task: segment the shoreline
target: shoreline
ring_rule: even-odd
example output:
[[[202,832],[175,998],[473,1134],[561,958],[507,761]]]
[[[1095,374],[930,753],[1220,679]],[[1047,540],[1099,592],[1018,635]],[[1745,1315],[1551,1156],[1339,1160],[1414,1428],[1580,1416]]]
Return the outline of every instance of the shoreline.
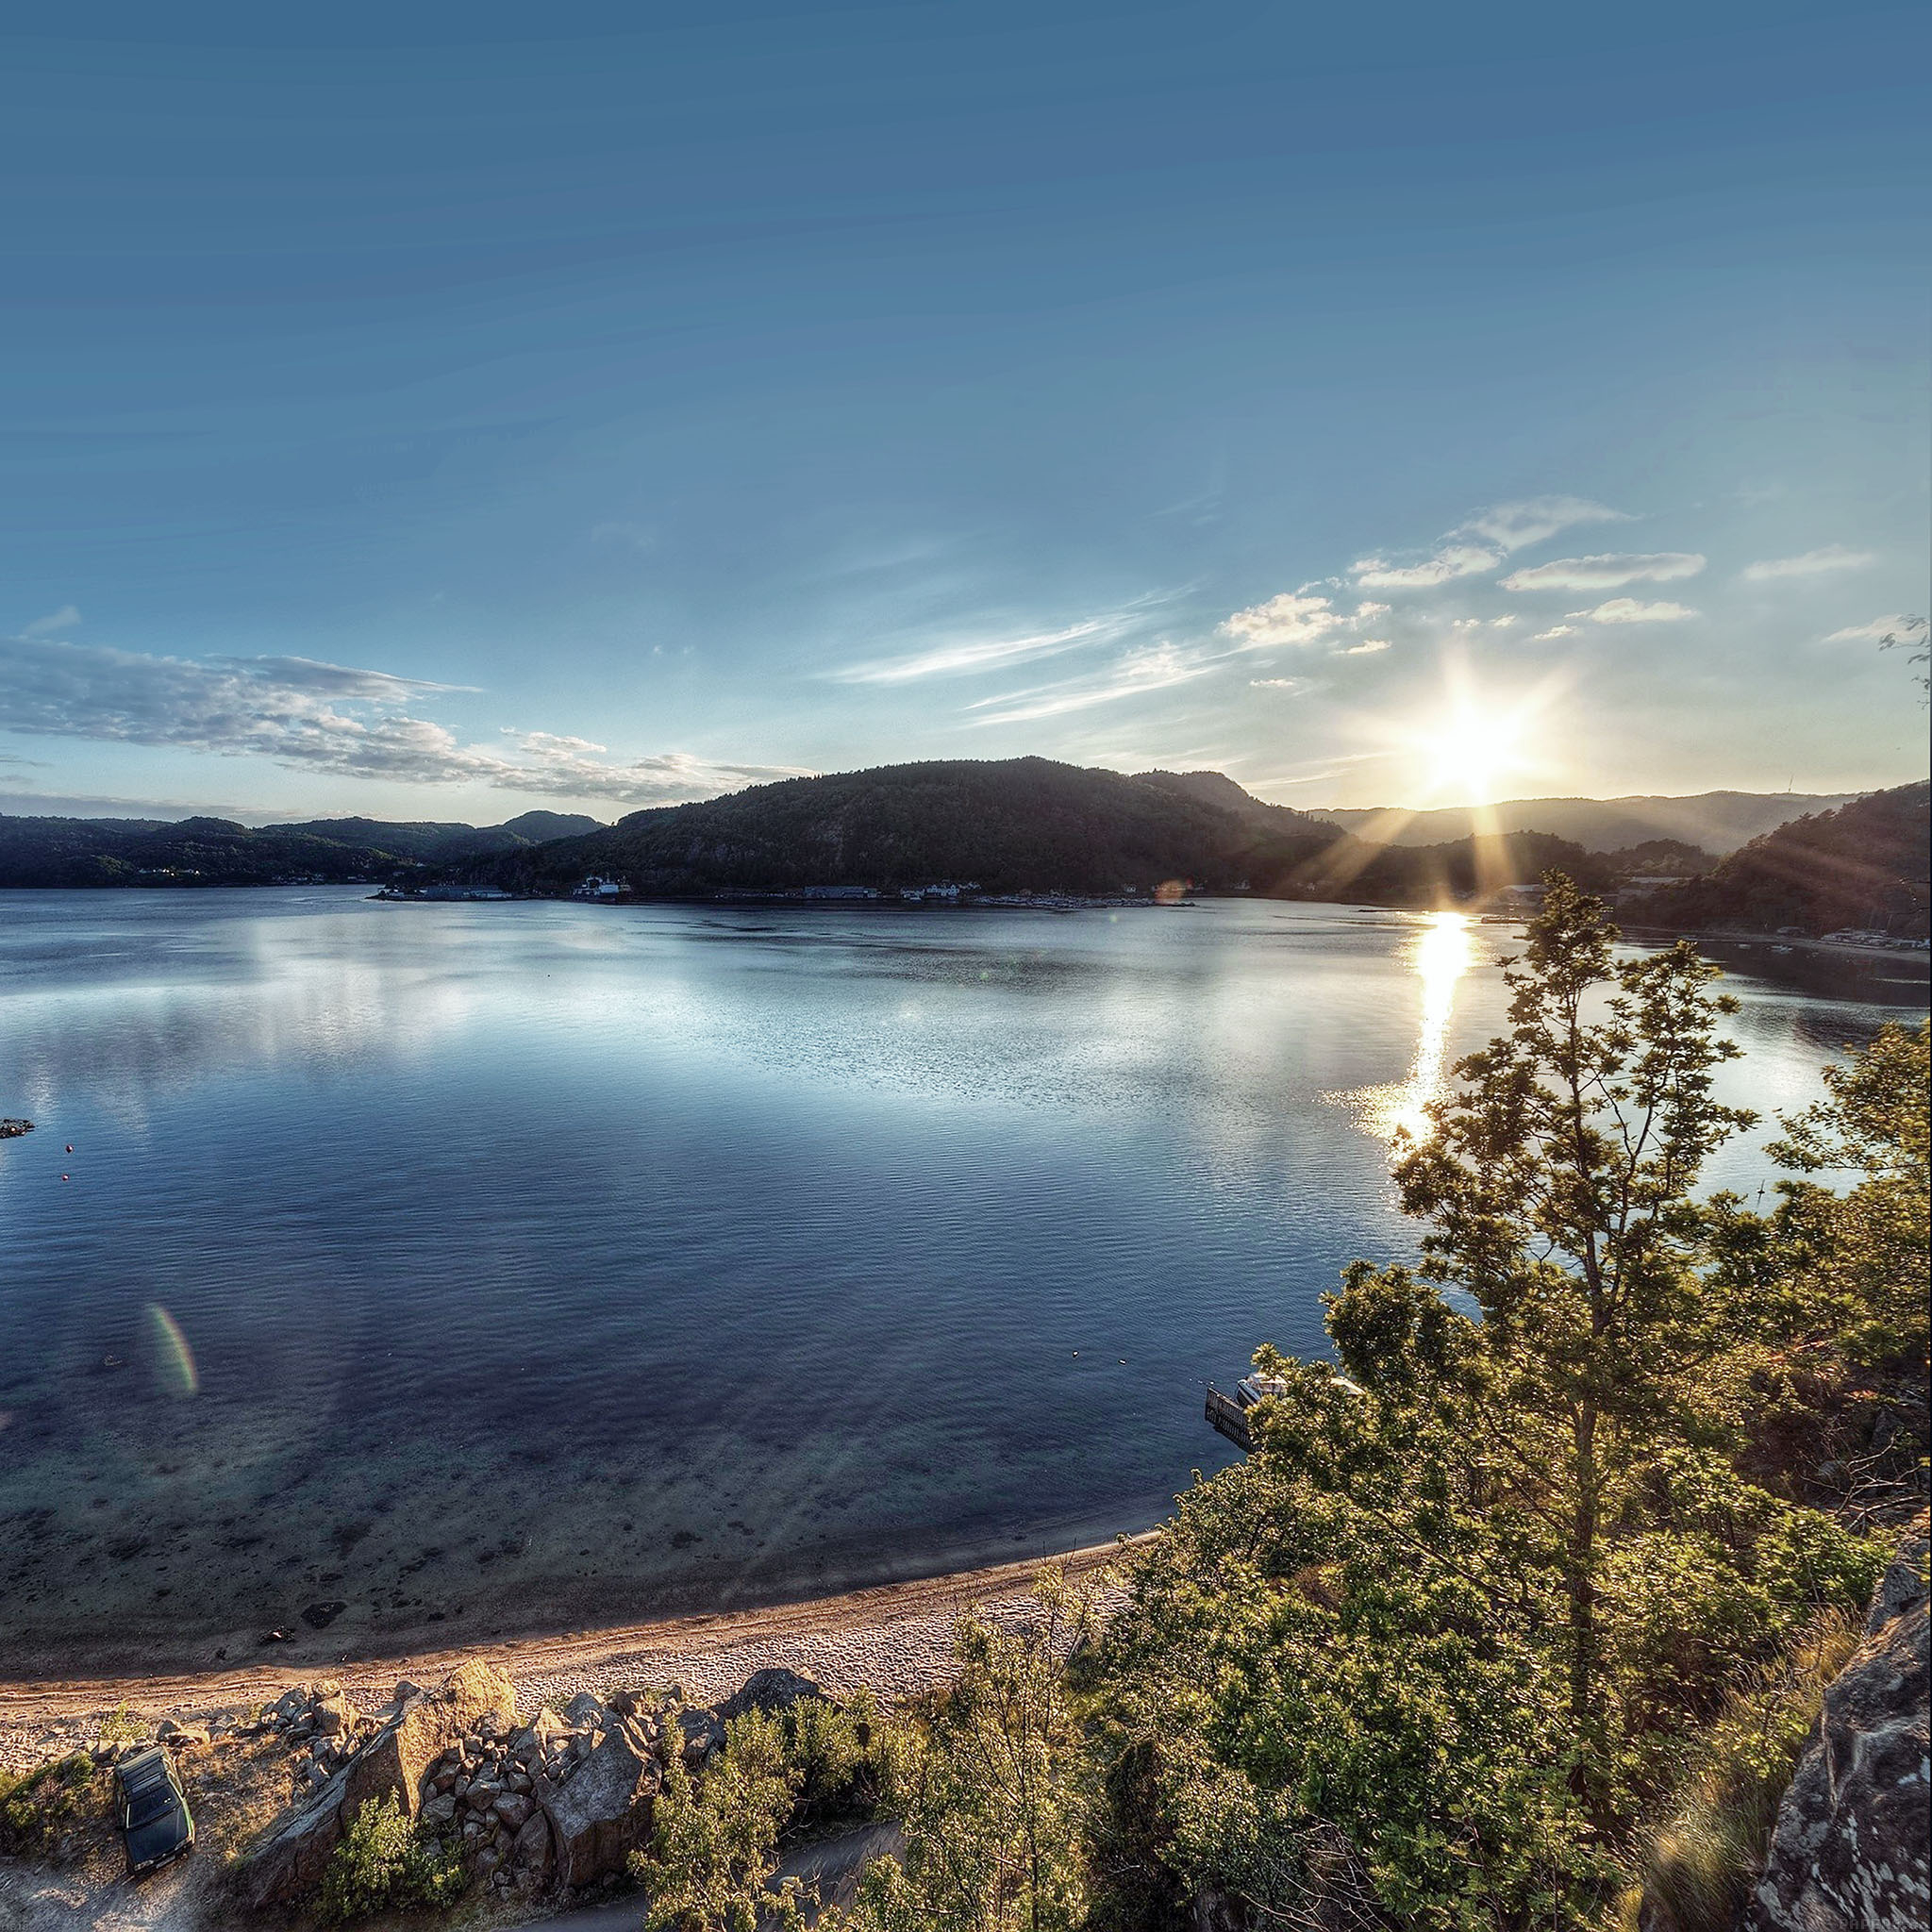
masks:
[[[949,1672],[951,1623],[969,1607],[997,1617],[1020,1606],[1041,1569],[1057,1561],[1074,1575],[1092,1575],[1153,1539],[1148,1533],[1100,1545],[758,1608],[696,1613],[558,1634],[485,1641],[408,1654],[370,1656],[319,1664],[263,1660],[208,1671],[157,1670],[149,1674],[0,1679],[0,1764],[18,1754],[23,1739],[69,1731],[124,1705],[142,1717],[197,1715],[269,1701],[291,1686],[325,1674],[339,1680],[354,1703],[373,1708],[388,1701],[399,1676],[435,1682],[463,1661],[488,1658],[518,1685],[520,1705],[560,1704],[580,1690],[606,1692],[622,1685],[684,1683],[703,1701],[707,1690],[733,1689],[755,1670],[776,1662],[845,1690],[863,1687],[889,1700],[929,1689]]]

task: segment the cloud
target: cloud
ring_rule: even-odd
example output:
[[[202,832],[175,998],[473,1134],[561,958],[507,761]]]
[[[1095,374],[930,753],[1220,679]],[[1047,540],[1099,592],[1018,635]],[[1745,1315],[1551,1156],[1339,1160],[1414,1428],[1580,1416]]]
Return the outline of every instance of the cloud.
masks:
[[[1335,649],[1330,656],[1350,656],[1377,654],[1388,650],[1391,647],[1389,640],[1368,639],[1358,643]]]
[[[827,674],[834,681],[859,684],[898,684],[933,676],[962,675],[1048,656],[1119,636],[1124,620],[1114,617],[1086,621],[1058,630],[1012,638],[941,645],[910,655],[856,663]]]
[[[1360,629],[1363,625],[1389,613],[1389,605],[1364,601],[1351,613],[1336,609],[1327,596],[1282,592],[1263,603],[1232,614],[1218,627],[1222,634],[1241,640],[1241,649],[1253,650],[1282,646],[1308,646],[1324,641],[1340,633]]]
[[[1512,573],[1499,581],[1503,589],[1513,591],[1542,590],[1588,591],[1612,589],[1635,582],[1670,582],[1695,575],[1705,568],[1707,560],[1703,555],[1685,553],[1657,553],[1653,554],[1611,554],[1560,559]]]
[[[1832,544],[1793,557],[1755,562],[1741,572],[1741,578],[1748,582],[1769,582],[1824,575],[1866,567],[1877,561],[1876,553],[1852,550],[1843,545]]]
[[[1099,677],[1072,680],[1009,692],[978,701],[965,708],[976,725],[1022,723],[1085,709],[1191,681],[1212,670],[1224,655],[1184,649],[1166,642],[1126,654]]]
[[[1615,625],[1674,621],[1694,617],[1699,613],[1692,608],[1669,601],[1645,602],[1626,597],[1608,600],[1590,609],[1566,613],[1569,618],[1602,625]]]
[[[1250,680],[1250,688],[1283,691],[1292,695],[1300,695],[1323,688],[1317,680],[1302,677],[1277,677]]]
[[[30,640],[43,638],[78,625],[81,621],[81,614],[75,606],[70,603],[25,626],[21,636]]]
[[[1549,496],[1493,506],[1474,515],[1458,527],[1445,534],[1427,556],[1413,562],[1398,563],[1379,555],[1358,559],[1350,571],[1359,588],[1417,591],[1485,572],[1504,562],[1509,555],[1579,524],[1629,521],[1626,515],[1591,501],[1569,496]]]
[[[1542,632],[1534,634],[1531,641],[1550,641],[1577,634],[1576,626],[1563,623]]]
[[[1875,618],[1863,625],[1844,627],[1828,635],[1824,641],[1829,643],[1880,641],[1890,635],[1904,635],[1913,625],[1914,620],[1907,614],[1895,613]]]
[[[639,806],[731,790],[760,777],[788,775],[777,768],[712,763],[678,753],[624,762],[602,759],[603,746],[539,732],[509,732],[525,757],[513,760],[485,747],[463,745],[447,727],[400,708],[447,687],[379,672],[295,658],[181,659],[25,637],[0,642],[0,716],[14,732],[191,749],[225,756],[258,755],[290,768],[416,784],[471,783],[555,796],[600,797]]]

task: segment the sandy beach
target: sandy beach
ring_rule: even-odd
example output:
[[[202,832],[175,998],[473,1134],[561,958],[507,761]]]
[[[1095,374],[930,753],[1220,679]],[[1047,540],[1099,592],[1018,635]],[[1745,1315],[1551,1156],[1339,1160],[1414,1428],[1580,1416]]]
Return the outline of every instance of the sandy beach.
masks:
[[[1021,1612],[1042,1561],[1032,1559],[759,1609],[706,1615],[332,1664],[326,1668],[358,1707],[372,1711],[389,1701],[399,1676],[431,1684],[465,1658],[486,1657],[507,1672],[517,1687],[520,1707],[559,1706],[581,1690],[604,1694],[621,1686],[681,1684],[690,1702],[704,1703],[724,1696],[760,1667],[784,1666],[840,1690],[868,1689],[885,1701],[904,1699],[943,1681],[950,1668],[950,1631],[957,1615],[969,1607],[995,1619]],[[46,1680],[0,1680],[0,1765],[20,1768],[62,1748],[92,1742],[103,1715],[124,1705],[139,1719],[203,1718],[272,1700],[291,1685],[317,1675],[317,1670],[270,1657],[217,1672]],[[1092,1576],[1146,1538],[1074,1550],[1058,1558],[1072,1574]]]

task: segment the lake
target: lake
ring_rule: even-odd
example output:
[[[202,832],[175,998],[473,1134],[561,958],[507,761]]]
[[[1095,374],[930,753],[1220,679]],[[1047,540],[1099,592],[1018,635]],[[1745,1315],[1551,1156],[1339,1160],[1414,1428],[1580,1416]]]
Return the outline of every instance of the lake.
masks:
[[[1237,1377],[1257,1342],[1319,1350],[1321,1298],[1348,1259],[1414,1253],[1389,1180],[1386,1133],[1453,1060],[1498,1028],[1507,928],[1346,908],[1232,902],[1108,911],[371,903],[358,888],[0,894],[0,1110],[40,1123],[0,1154],[0,1650],[19,1673],[143,1657],[242,1658],[271,1626],[317,1657],[764,1601],[1068,1547],[1150,1525],[1190,1478],[1233,1454],[1202,1421],[1204,1383]],[[1822,1061],[1924,993],[1873,972],[1857,998],[1743,974],[1727,1096],[1769,1112],[1807,1103]],[[1715,1177],[1755,1191],[1770,1128],[1725,1151]]]

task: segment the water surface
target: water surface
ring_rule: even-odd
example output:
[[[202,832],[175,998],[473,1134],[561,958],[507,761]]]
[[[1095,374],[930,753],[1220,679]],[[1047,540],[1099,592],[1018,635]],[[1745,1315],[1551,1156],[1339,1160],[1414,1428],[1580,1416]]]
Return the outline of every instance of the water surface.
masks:
[[[1236,1375],[1257,1341],[1319,1349],[1321,1296],[1351,1257],[1410,1255],[1380,1138],[1449,1062],[1498,1028],[1505,931],[1341,908],[1237,904],[1108,912],[373,904],[353,888],[15,894],[0,896],[0,1108],[41,1123],[0,1156],[0,1646],[25,1670],[154,1644],[202,1661],[283,1626],[317,1656],[748,1602],[1066,1546],[1149,1524],[1191,1476],[1230,1454],[1200,1418],[1204,1381]],[[1812,1098],[1820,1061],[1874,1028],[1883,1008],[1744,977],[1731,1095],[1768,1111]],[[1766,1169],[1750,1142],[1726,1152],[1718,1177],[1754,1190]]]

